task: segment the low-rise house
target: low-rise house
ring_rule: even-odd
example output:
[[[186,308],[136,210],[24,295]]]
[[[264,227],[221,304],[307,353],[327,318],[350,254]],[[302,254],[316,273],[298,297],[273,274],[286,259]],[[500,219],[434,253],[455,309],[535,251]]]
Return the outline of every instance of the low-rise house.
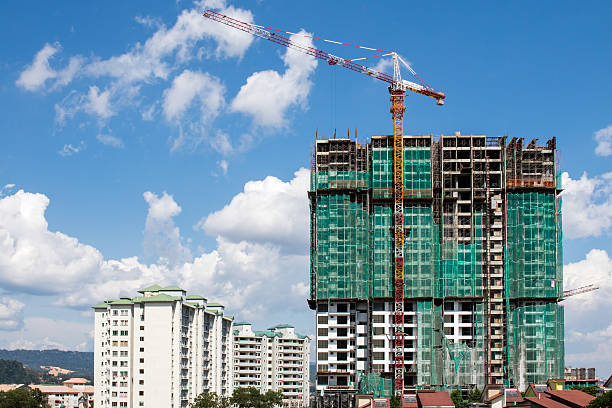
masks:
[[[452,400],[448,392],[439,392],[423,391],[425,390],[417,392],[417,398],[418,408],[455,408],[454,402]]]

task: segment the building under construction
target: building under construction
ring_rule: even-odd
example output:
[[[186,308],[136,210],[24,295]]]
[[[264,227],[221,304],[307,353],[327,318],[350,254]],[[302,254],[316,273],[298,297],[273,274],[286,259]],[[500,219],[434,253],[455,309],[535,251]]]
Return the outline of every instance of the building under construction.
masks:
[[[557,167],[555,138],[539,146],[536,139],[526,144],[523,139],[456,134],[451,136],[403,135],[404,313],[404,389],[474,387],[483,388],[485,384],[509,384],[524,390],[529,383],[539,383],[564,375],[564,343],[562,267],[560,176]],[[394,334],[393,136],[372,136],[370,140],[343,138],[317,139],[312,151],[310,203],[311,207],[311,292],[309,304],[316,311],[317,341],[317,392],[322,394],[361,392],[387,396],[393,394]]]

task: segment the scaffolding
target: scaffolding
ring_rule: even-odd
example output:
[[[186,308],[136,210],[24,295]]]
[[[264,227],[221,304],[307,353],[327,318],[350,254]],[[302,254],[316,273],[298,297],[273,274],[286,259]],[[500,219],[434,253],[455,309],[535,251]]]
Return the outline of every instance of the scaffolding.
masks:
[[[448,385],[481,388],[488,383],[518,385],[562,375],[563,361],[563,309],[557,303],[562,294],[561,200],[558,196],[561,175],[556,167],[555,138],[539,147],[535,140],[524,147],[521,139],[514,139],[506,146],[506,138],[457,135],[444,136],[436,141],[429,135],[404,136],[403,160],[404,296],[416,309],[415,346],[414,364],[406,372],[414,388],[443,388]],[[392,136],[373,136],[370,143],[347,139],[317,140],[312,160],[311,185],[311,299],[362,301],[377,299],[388,301],[394,299],[393,140]],[[450,338],[444,332],[447,300],[471,304],[472,325],[470,339]],[[364,373],[360,385],[392,396],[389,372],[381,376]],[[545,368],[534,367],[537,361],[548,361]],[[389,382],[389,387],[380,385],[382,380]]]

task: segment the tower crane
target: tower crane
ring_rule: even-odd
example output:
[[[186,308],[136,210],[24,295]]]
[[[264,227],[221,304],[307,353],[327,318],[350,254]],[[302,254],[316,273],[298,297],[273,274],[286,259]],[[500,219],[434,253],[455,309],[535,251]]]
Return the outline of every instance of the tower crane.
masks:
[[[394,284],[394,329],[393,333],[394,369],[394,391],[396,395],[402,395],[404,388],[404,237],[403,204],[404,198],[403,185],[403,116],[405,109],[404,100],[407,90],[434,98],[439,106],[444,104],[445,96],[443,92],[436,91],[431,87],[395,52],[360,46],[305,35],[305,37],[382,53],[371,57],[346,59],[308,45],[300,44],[281,34],[297,34],[289,32],[252,24],[241,21],[208,9],[204,12],[203,16],[211,20],[303,53],[327,62],[331,66],[337,65],[388,83],[391,105],[390,111],[393,119],[393,196],[394,208],[393,212],[394,250],[393,278]],[[391,56],[393,63],[393,76],[380,72],[357,63],[354,61],[387,56]],[[408,69],[419,83],[401,79],[400,64]]]

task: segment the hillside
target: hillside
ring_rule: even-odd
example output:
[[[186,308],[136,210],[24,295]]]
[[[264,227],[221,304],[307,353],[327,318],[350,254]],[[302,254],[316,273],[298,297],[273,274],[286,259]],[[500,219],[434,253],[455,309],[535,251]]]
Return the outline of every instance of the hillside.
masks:
[[[64,377],[82,377],[93,378],[93,352],[87,352],[68,351],[54,350],[6,350],[0,349],[0,360],[14,360],[20,362],[26,367],[33,370],[41,371],[41,366],[53,366],[75,371]]]
[[[4,360],[0,359],[0,383],[5,384],[38,384],[44,383],[46,384],[59,383],[62,381],[57,378],[42,372],[25,368],[19,361],[9,360]]]

